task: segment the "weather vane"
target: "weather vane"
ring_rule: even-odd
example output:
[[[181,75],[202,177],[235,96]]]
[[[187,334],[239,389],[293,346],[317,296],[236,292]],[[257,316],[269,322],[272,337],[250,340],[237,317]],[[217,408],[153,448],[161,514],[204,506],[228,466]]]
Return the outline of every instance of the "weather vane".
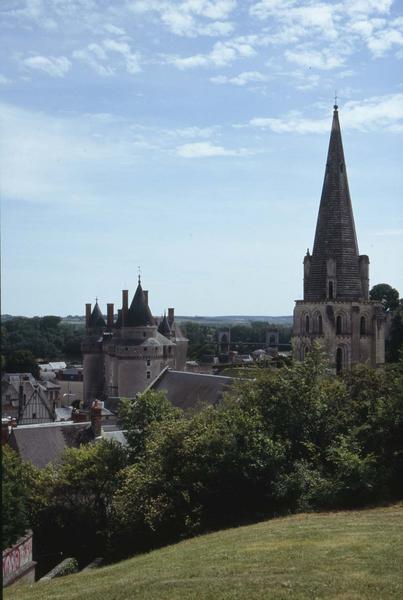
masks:
[[[334,107],[336,110],[338,107],[338,102],[337,91],[335,91],[334,102],[335,100]]]
[[[138,266],[138,281],[140,284],[141,280],[141,268],[142,267]]]

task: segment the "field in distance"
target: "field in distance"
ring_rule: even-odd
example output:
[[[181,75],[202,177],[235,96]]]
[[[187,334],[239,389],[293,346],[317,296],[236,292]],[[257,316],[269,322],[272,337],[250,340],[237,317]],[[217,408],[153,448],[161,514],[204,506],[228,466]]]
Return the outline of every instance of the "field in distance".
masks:
[[[201,536],[99,569],[29,586],[18,586],[5,590],[5,599],[22,600],[96,600],[103,598],[110,600],[140,599],[145,600],[252,600],[256,599],[331,600],[401,600],[403,596],[403,503],[395,506],[357,511],[294,515]]]

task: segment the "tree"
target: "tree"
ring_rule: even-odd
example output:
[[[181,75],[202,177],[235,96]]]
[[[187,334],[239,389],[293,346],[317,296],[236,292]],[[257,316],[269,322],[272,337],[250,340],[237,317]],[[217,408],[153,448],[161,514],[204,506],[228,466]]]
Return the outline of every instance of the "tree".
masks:
[[[396,289],[385,283],[374,285],[370,291],[370,299],[381,302],[387,311],[392,311],[398,308],[399,304],[399,293]]]
[[[397,362],[399,358],[399,351],[403,350],[403,307],[402,309],[397,310],[392,319],[390,331],[389,347],[388,358],[391,362]]]
[[[174,408],[170,402],[166,399],[164,392],[159,392],[150,390],[136,396],[135,400],[125,399],[124,398],[120,407],[119,416],[122,426],[126,432],[126,436],[134,458],[140,457],[144,451],[147,438],[151,430],[151,426],[155,423],[165,421],[175,420],[180,416],[180,411]]]
[[[26,468],[18,456],[7,444],[2,450],[2,511],[3,533],[3,550],[16,542],[18,538],[24,534],[29,525],[29,494]]]
[[[6,370],[11,373],[31,373],[35,378],[39,378],[39,368],[35,358],[32,352],[28,350],[17,350],[10,355],[6,360]]]

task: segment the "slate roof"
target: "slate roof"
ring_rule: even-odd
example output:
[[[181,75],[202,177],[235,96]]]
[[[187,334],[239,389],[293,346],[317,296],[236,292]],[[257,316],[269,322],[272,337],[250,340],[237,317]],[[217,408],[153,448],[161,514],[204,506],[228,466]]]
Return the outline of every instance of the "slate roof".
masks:
[[[127,315],[127,321],[126,325],[134,327],[141,326],[154,325],[155,323],[148,305],[145,299],[140,280],[139,281],[138,285]]]
[[[175,406],[182,409],[194,409],[206,404],[214,405],[218,404],[221,400],[225,391],[231,386],[234,380],[230,377],[202,374],[165,369],[151,384],[148,389],[165,391],[168,400]]]
[[[90,317],[88,325],[91,328],[101,328],[106,327],[106,323],[103,316],[97,301],[96,303]]]
[[[43,468],[50,463],[58,463],[65,448],[78,447],[82,444],[90,442],[94,439],[90,423],[73,423],[63,422],[61,423],[49,423],[37,425],[24,425],[13,428],[10,437],[10,446],[19,453],[20,457],[24,460],[28,460],[38,467]]]
[[[165,313],[164,316],[160,323],[158,327],[158,332],[159,332],[166,337],[170,338],[171,334],[171,329]]]
[[[313,251],[311,259],[309,276],[305,276],[304,301],[320,301],[326,299],[327,289],[327,269],[326,262],[328,258],[334,258],[336,262],[337,300],[358,300],[363,296],[359,271],[359,255],[353,213],[348,183],[337,105],[335,104],[324,180],[316,229]]]

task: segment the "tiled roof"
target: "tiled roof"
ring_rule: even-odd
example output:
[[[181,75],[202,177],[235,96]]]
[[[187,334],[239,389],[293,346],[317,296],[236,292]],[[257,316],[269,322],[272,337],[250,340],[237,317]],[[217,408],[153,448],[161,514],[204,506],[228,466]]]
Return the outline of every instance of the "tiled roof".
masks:
[[[88,323],[89,327],[94,328],[101,328],[106,327],[106,324],[103,316],[99,307],[98,302],[96,302]]]

